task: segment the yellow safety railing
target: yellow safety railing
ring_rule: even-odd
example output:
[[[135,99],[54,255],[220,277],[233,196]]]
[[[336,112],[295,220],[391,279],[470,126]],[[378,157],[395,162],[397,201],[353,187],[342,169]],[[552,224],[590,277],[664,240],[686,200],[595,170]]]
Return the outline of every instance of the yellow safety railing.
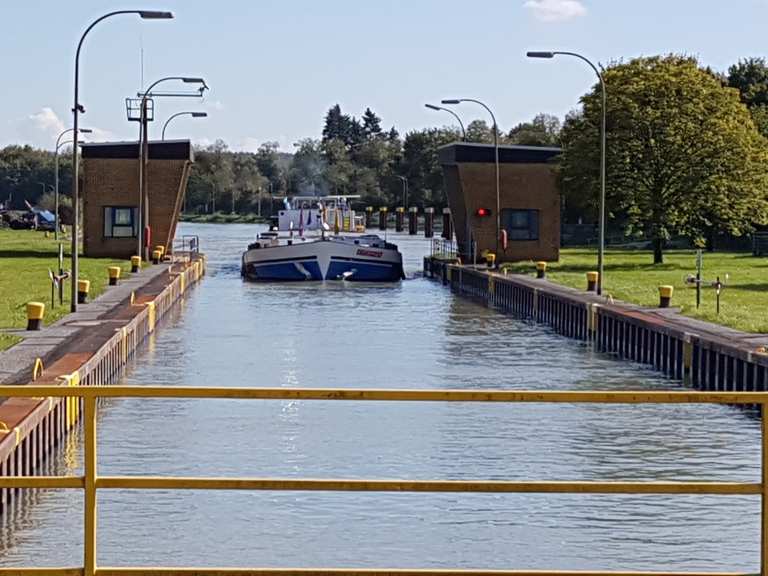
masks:
[[[761,482],[708,482],[500,481],[319,479],[116,476],[98,476],[97,471],[97,399],[104,397],[139,398],[192,398],[266,400],[319,400],[428,402],[659,404],[693,403],[759,405],[763,408],[768,404],[768,393],[712,393],[689,391],[660,392],[409,390],[368,389],[230,388],[200,387],[100,387],[0,386],[0,397],[83,397],[83,418],[85,443],[83,476],[0,476],[0,488],[47,488],[84,490],[84,566],[63,568],[0,568],[0,575],[99,576],[156,576],[160,575],[215,576],[341,576],[540,576],[544,574],[612,576],[643,576],[682,575],[676,572],[481,570],[422,569],[237,568],[99,567],[96,562],[97,520],[96,498],[98,490],[113,489],[146,490],[159,489],[302,491],[430,492],[632,494],[761,495],[761,574],[768,576],[768,425],[762,420],[762,461]]]

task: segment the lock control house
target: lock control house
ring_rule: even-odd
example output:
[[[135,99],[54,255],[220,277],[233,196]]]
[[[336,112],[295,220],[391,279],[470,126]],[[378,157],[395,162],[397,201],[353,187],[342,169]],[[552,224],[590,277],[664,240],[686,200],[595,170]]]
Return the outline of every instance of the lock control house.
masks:
[[[439,148],[439,159],[442,166],[447,197],[453,220],[459,253],[466,263],[486,251],[497,254],[497,263],[508,261],[535,260],[557,261],[559,257],[561,212],[561,203],[553,162],[561,152],[560,148],[529,146],[499,146],[500,185],[500,235],[497,244],[497,213],[495,151],[493,144],[455,143]]]
[[[137,142],[113,142],[109,143],[84,143],[82,147],[83,249],[85,255],[96,257],[129,258],[138,252],[140,195],[139,188],[139,146]],[[147,174],[150,246],[162,245],[170,254],[191,167],[194,160],[190,140],[150,141]]]

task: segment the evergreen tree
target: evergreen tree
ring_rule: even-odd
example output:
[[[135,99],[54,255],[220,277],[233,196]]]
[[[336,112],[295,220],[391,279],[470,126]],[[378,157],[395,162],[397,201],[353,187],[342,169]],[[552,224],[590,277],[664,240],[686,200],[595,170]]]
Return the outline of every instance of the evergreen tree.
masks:
[[[366,109],[363,115],[362,124],[362,130],[364,135],[369,138],[376,135],[380,134],[382,130],[381,127],[381,119],[369,108]]]

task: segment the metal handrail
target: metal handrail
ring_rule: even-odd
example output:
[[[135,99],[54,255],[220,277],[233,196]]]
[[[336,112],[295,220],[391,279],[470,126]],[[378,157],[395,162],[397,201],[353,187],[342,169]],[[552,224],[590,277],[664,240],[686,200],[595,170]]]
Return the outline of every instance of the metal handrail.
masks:
[[[754,392],[731,393],[684,391],[665,392],[547,391],[387,389],[286,388],[162,387],[156,386],[72,387],[33,386],[0,386],[0,397],[35,397],[82,398],[84,403],[84,474],[80,476],[0,476],[0,488],[33,488],[78,489],[84,491],[84,566],[80,568],[0,568],[0,574],[68,576],[208,575],[213,576],[255,575],[284,576],[340,576],[344,574],[372,576],[507,576],[542,575],[542,571],[501,570],[397,569],[180,568],[146,567],[129,568],[97,567],[96,562],[96,495],[98,490],[120,489],[139,490],[250,490],[273,491],[434,492],[511,493],[751,495],[760,495],[762,510],[761,539],[761,574],[768,575],[768,424],[762,419],[762,461],[761,482],[676,482],[672,481],[654,482],[449,480],[345,479],[249,478],[127,476],[98,476],[97,471],[97,399],[102,398],[203,398],[214,399],[433,402],[672,404],[689,403],[759,405],[764,409],[768,402],[768,393]],[[629,572],[593,571],[548,571],[546,574],[618,576]],[[674,572],[630,572],[634,576],[682,575]]]
[[[456,243],[452,240],[447,240],[443,238],[433,238],[431,246],[431,256],[436,257],[450,259],[456,258],[457,252],[457,248]]]

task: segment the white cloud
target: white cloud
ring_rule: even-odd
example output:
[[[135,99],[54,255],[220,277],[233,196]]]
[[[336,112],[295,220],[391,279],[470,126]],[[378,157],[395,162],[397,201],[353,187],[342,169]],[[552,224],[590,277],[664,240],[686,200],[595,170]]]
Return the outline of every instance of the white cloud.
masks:
[[[580,0],[525,0],[524,7],[532,12],[535,18],[544,22],[554,22],[565,21],[585,15],[587,10]]]
[[[34,131],[46,135],[55,141],[56,137],[65,129],[64,123],[50,107],[44,107],[37,113],[29,115],[28,118]]]

